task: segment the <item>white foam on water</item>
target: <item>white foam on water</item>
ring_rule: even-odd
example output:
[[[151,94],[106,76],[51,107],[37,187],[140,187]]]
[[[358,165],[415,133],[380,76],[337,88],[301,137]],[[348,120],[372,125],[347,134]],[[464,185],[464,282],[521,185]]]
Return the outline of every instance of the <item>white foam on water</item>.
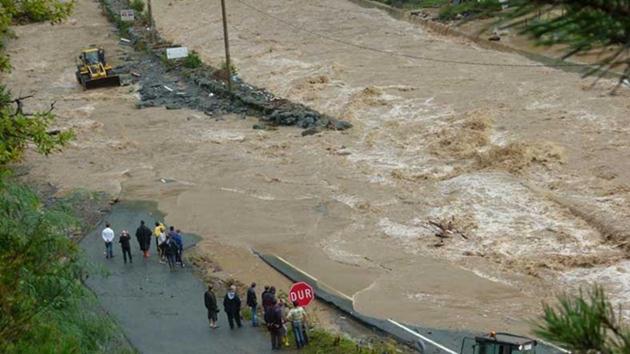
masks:
[[[384,185],[388,186],[392,186],[396,184],[391,180],[392,179],[387,178],[380,174],[371,174],[367,176],[368,181],[371,183]]]
[[[426,236],[431,234],[428,228],[411,225],[407,225],[391,221],[389,218],[383,218],[379,220],[378,225],[383,233],[391,237],[403,240],[413,240],[417,239],[422,236]]]
[[[477,269],[468,269],[471,271],[476,275],[480,277],[493,282],[507,285],[511,286],[514,285],[510,282],[504,279],[490,275]]]
[[[221,187],[220,190],[235,193],[241,194],[250,197],[261,200],[270,201],[276,200],[278,199],[269,194],[263,193],[262,194],[250,192],[234,188]]]
[[[354,209],[355,208],[360,204],[362,203],[362,200],[358,197],[346,194],[340,194],[338,195],[334,195],[333,194],[332,199],[342,203]]]
[[[585,223],[581,223],[555,204],[535,194],[511,177],[501,173],[479,173],[468,175],[461,175],[453,179],[439,183],[441,192],[448,201],[447,205],[431,210],[430,217],[449,217],[453,215],[471,215],[476,223],[476,228],[468,243],[473,247],[481,251],[485,249],[514,257],[521,256],[539,257],[545,254],[577,255],[595,251],[600,244],[599,234]],[[549,234],[553,232],[563,232],[566,237],[560,241]]]
[[[200,138],[203,140],[207,140],[219,143],[226,142],[241,142],[245,141],[245,136],[242,134],[225,130],[208,130],[200,132]]]

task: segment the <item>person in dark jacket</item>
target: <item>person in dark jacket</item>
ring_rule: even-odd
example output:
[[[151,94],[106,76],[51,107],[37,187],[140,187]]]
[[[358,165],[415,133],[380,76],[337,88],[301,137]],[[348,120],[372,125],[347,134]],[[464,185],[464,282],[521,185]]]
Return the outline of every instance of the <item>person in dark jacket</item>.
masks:
[[[271,337],[272,350],[281,350],[282,336],[283,321],[282,314],[282,309],[279,305],[277,300],[274,298],[272,302],[272,306],[268,307],[265,313],[265,321]]]
[[[176,264],[176,256],[178,251],[178,247],[175,241],[169,236],[171,235],[167,235],[164,248],[169,267],[171,271],[175,270]]]
[[[275,300],[275,287],[266,287],[265,290],[262,295],[262,304],[264,312],[266,312],[268,308],[273,306],[273,300]]]
[[[178,250],[176,256],[176,262],[179,263],[182,268],[184,267],[183,258],[182,260],[183,248],[183,238],[179,229],[177,229],[173,238],[176,243],[178,247]]]
[[[131,238],[127,230],[123,230],[119,238],[119,242],[121,245],[123,256],[124,262],[126,265],[127,261],[127,255],[129,258],[129,262],[132,263],[132,257],[130,249],[130,242]]]
[[[252,324],[253,328],[258,326],[257,310],[257,304],[258,306],[256,293],[255,289],[257,283],[253,282],[247,292],[247,306],[250,307],[251,311],[252,319]]]
[[[234,322],[235,320],[237,325],[240,329],[242,327],[240,314],[241,304],[241,300],[236,292],[236,288],[233,284],[229,289],[224,298],[223,304],[228,320],[229,325],[231,329],[234,329]]]
[[[143,252],[144,259],[145,258],[149,257],[149,250],[151,239],[153,232],[146,226],[144,221],[141,221],[141,225],[137,228],[136,233],[136,237],[139,244],[140,248]]]
[[[207,310],[208,318],[211,328],[214,329],[218,328],[217,324],[217,314],[219,311],[217,304],[216,297],[213,291],[213,286],[208,284],[208,290],[204,294],[204,300],[205,306]]]
[[[263,290],[261,294],[261,303],[263,310],[263,318],[264,316],[264,312],[266,307],[265,305],[265,301],[266,295],[269,291],[270,288],[269,285],[265,285]]]

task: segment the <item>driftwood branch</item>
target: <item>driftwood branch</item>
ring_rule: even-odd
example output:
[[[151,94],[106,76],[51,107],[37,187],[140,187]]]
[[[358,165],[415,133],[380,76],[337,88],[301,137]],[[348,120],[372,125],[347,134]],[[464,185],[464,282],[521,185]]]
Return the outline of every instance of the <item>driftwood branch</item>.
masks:
[[[23,114],[23,101],[29,98],[31,98],[35,96],[33,95],[27,95],[29,96],[24,96],[16,98],[10,102],[17,104],[16,105],[16,111],[14,115],[19,115]]]
[[[24,96],[13,99],[11,102],[16,104],[16,110],[13,116],[21,115],[26,116],[32,116],[35,114],[33,113],[24,113],[23,108],[24,106],[23,101],[29,98],[31,98],[35,96],[33,95],[27,95],[29,96]],[[55,105],[57,101],[53,101],[50,105],[49,109],[46,111],[42,113],[44,114],[50,114],[55,109]]]
[[[468,240],[468,236],[462,231],[457,228],[454,221],[454,217],[449,218],[451,219],[445,220],[428,220],[428,224],[434,228],[435,230],[434,236],[439,237],[443,243],[443,239],[450,238],[454,235],[458,235],[467,240]]]

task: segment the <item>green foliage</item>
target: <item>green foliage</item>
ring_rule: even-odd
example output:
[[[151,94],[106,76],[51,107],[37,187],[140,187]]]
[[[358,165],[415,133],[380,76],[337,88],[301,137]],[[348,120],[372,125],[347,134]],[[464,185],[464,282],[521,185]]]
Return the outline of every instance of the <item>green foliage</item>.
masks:
[[[306,354],[345,354],[349,353],[364,354],[392,354],[401,352],[394,342],[377,341],[368,345],[360,344],[344,336],[339,335],[317,328],[309,331],[309,344],[300,351]],[[293,348],[295,342],[292,331],[289,324],[288,332],[289,342]]]
[[[177,62],[176,60],[172,60],[167,58],[166,52],[165,52],[160,55],[160,60],[167,70],[171,70],[177,67]]]
[[[0,318],[0,349],[10,347],[13,341],[23,338],[32,328],[34,324],[44,320],[49,310],[57,311],[71,305],[72,300],[85,293],[80,281],[81,271],[81,261],[76,244],[72,243],[66,235],[75,226],[75,221],[61,210],[45,210],[36,195],[25,187],[8,182],[8,178],[4,175],[0,180],[0,244],[4,245],[0,249],[0,304],[3,314]]]
[[[199,67],[202,65],[202,61],[197,52],[196,51],[192,51],[183,61],[183,66],[189,68],[194,69]]]
[[[511,0],[507,2],[508,8],[500,13],[500,24],[518,29],[520,33],[528,35],[535,39],[539,44],[547,46],[559,44],[567,48],[564,59],[576,55],[596,52],[600,55],[597,62],[599,66],[586,73],[587,76],[597,74],[604,75],[607,71],[618,69],[622,74],[620,83],[625,79],[630,77],[630,0]]]
[[[244,320],[247,321],[251,321],[252,317],[252,312],[250,307],[246,307],[241,310],[241,314]]]
[[[127,36],[129,35],[129,31],[132,27],[132,23],[131,22],[123,21],[119,18],[116,18],[116,21],[115,21],[119,36]]]
[[[566,295],[559,297],[557,306],[544,305],[544,314],[537,324],[534,332],[537,336],[550,341],[576,353],[608,353],[615,354],[630,353],[630,329],[622,323],[616,312],[614,307],[607,298],[602,287],[594,286],[591,290],[585,293],[581,291],[579,295],[575,297]]]
[[[9,27],[11,23],[16,22],[22,23],[48,21],[55,23],[62,21],[69,16],[73,9],[75,4],[74,0],[69,1],[51,0],[0,0],[0,72],[5,72],[10,70],[10,65],[8,56],[4,53],[4,41],[8,34],[10,34]]]
[[[6,13],[13,21],[22,22],[36,22],[49,21],[55,23],[62,21],[70,15],[75,5],[75,1],[43,0],[0,0],[0,5],[4,8]]]
[[[144,10],[145,6],[145,4],[143,0],[131,0],[129,5],[131,9],[132,9],[136,12],[134,13],[139,16]]]
[[[0,177],[0,265],[0,353],[80,353],[111,352],[107,346],[123,346],[128,351],[123,338],[117,333],[115,324],[106,318],[99,309],[94,297],[82,284],[81,279],[85,265],[78,247],[68,236],[80,228],[68,206],[77,205],[80,194],[74,195],[71,200],[48,207],[44,207],[35,193],[26,187],[15,183],[4,173]]]
[[[494,11],[501,10],[501,5],[498,0],[481,0],[477,1],[473,0],[474,1],[465,1],[455,5],[450,4],[441,8],[439,15],[439,20],[453,20],[460,17],[473,17],[477,18],[485,16]]]
[[[71,131],[64,131],[49,133],[48,130],[55,118],[51,111],[36,113],[32,115],[26,115],[21,112],[21,100],[11,100],[10,93],[4,86],[0,85],[0,168],[10,163],[15,162],[20,160],[29,143],[33,143],[36,147],[39,153],[46,155],[54,151],[68,142],[75,134]]]

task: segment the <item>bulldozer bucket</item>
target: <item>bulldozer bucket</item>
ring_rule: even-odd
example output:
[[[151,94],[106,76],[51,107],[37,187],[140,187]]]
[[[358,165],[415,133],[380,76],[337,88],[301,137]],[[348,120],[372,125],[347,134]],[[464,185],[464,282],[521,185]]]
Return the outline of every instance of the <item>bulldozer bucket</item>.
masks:
[[[120,86],[121,82],[120,81],[120,77],[116,75],[117,76],[111,76],[99,79],[88,80],[84,82],[84,87],[87,89],[115,86]]]

